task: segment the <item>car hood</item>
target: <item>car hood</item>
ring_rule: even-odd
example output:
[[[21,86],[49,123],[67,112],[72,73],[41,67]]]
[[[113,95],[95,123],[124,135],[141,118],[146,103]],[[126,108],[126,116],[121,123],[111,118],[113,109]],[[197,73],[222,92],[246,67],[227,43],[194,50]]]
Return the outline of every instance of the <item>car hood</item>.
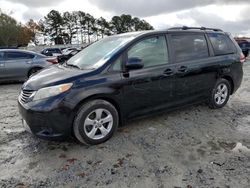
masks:
[[[75,68],[66,67],[62,65],[55,65],[57,66],[52,66],[48,68],[42,70],[38,73],[33,76],[27,81],[24,83],[22,89],[31,90],[37,90],[44,87],[48,87],[54,85],[72,82],[75,81],[76,77],[81,76],[85,76],[83,75],[90,72],[94,70],[82,70]]]

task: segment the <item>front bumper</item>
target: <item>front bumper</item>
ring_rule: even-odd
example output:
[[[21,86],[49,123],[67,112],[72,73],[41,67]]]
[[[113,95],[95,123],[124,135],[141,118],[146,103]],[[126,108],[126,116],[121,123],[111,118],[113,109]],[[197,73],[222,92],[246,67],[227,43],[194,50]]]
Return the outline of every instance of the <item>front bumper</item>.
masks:
[[[71,136],[72,124],[73,119],[71,114],[72,111],[65,106],[64,106],[62,101],[60,104],[56,104],[56,105],[48,101],[40,105],[29,103],[23,103],[19,100],[18,99],[18,104],[19,112],[22,117],[23,120],[23,124],[27,124],[30,129],[31,132],[38,137],[43,139],[52,140],[64,140],[70,136]]]

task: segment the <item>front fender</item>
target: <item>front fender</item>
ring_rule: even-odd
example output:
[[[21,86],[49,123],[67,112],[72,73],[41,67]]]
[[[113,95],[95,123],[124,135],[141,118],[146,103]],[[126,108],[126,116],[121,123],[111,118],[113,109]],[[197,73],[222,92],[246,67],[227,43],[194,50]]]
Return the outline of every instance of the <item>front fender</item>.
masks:
[[[84,88],[78,89],[74,89],[74,91],[69,94],[65,99],[65,102],[67,102],[71,109],[74,110],[80,104],[81,104],[89,99],[94,99],[101,98],[105,99],[105,98],[115,102],[116,104],[120,106],[122,98],[121,91],[115,88],[109,87],[92,87],[94,88],[90,88],[86,89]]]

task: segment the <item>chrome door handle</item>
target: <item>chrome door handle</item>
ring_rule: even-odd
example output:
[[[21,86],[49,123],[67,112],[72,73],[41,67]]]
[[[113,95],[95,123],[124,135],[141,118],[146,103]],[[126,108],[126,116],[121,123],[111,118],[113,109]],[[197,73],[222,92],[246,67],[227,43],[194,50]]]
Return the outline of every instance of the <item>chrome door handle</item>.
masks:
[[[0,64],[0,67],[4,67],[4,64]]]

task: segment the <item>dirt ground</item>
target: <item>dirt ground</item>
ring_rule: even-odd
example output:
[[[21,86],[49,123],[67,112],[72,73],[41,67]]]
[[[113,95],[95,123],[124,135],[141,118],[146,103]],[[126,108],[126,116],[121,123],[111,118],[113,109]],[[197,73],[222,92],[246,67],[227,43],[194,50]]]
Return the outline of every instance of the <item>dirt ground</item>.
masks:
[[[240,89],[230,99],[229,103],[221,110],[211,110],[205,105],[200,105],[132,122],[118,130],[112,139],[102,145],[87,147],[79,144],[72,140],[65,142],[52,142],[41,140],[24,131],[17,107],[17,96],[22,84],[0,84],[0,187],[100,187],[134,187],[138,188],[187,187],[218,187],[233,188],[250,187],[250,61],[244,64],[244,80]]]

